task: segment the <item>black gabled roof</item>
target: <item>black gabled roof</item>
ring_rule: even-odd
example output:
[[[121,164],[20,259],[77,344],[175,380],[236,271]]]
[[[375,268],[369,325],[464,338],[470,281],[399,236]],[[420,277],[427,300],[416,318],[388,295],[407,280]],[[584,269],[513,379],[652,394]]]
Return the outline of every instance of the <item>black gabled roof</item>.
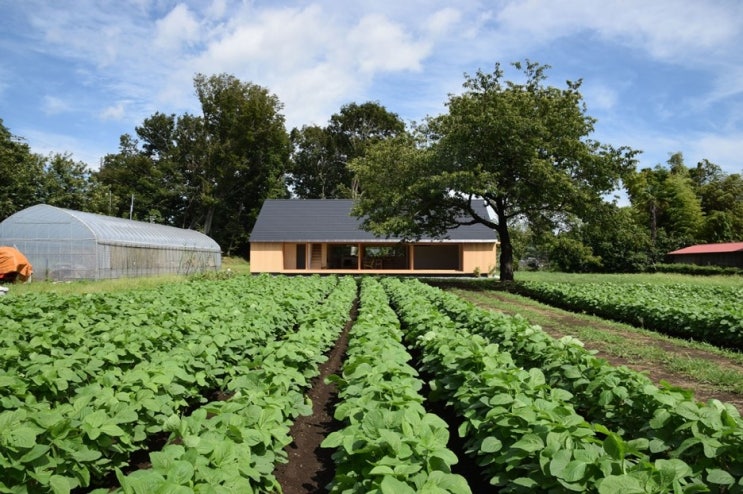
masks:
[[[361,221],[350,214],[353,204],[352,199],[269,199],[264,202],[250,237],[250,242],[398,242],[400,239],[379,237],[360,228]],[[449,231],[448,238],[442,241],[455,242],[492,242],[498,240],[495,232],[480,223],[456,228]],[[480,203],[483,215],[487,217],[484,204]]]

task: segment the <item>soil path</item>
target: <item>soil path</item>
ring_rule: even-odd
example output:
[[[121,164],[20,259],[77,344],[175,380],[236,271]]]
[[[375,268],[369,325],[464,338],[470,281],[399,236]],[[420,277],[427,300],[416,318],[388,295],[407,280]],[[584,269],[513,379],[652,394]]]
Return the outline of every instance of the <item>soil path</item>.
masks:
[[[334,384],[325,382],[325,378],[332,374],[340,373],[348,344],[349,332],[356,318],[359,303],[355,303],[349,320],[336,343],[329,353],[327,361],[320,366],[320,375],[313,380],[313,385],[307,395],[311,401],[313,413],[309,416],[301,416],[296,420],[291,429],[292,443],[286,447],[289,463],[277,465],[274,474],[282,488],[283,494],[302,494],[326,491],[326,487],[333,479],[335,467],[331,457],[332,450],[320,448],[320,444],[330,432],[338,429],[339,425],[333,416],[337,397],[337,390]]]
[[[512,314],[520,314],[528,319],[530,314],[539,314],[549,321],[554,321],[553,325],[541,318],[539,323],[543,330],[557,338],[570,334],[565,327],[587,327],[600,330],[638,344],[657,347],[665,351],[691,358],[710,361],[726,369],[743,373],[743,365],[717,354],[675,344],[671,341],[665,341],[651,338],[640,333],[629,331],[622,331],[615,326],[581,318],[567,311],[542,305],[536,306],[532,303],[522,302],[494,291],[487,292],[487,297],[495,299],[499,307],[507,307],[503,309],[496,308],[483,302],[481,297],[469,296],[466,290],[456,290],[456,294],[490,310],[499,310]],[[622,365],[647,374],[654,383],[664,381],[674,386],[693,391],[697,400],[705,402],[713,398],[735,405],[743,413],[743,395],[722,390],[715,386],[670,368],[662,362],[640,361],[611,354],[606,351],[606,343],[594,342],[584,342],[587,349],[596,350],[598,356],[617,366]],[[477,294],[482,295],[484,292],[478,290]]]

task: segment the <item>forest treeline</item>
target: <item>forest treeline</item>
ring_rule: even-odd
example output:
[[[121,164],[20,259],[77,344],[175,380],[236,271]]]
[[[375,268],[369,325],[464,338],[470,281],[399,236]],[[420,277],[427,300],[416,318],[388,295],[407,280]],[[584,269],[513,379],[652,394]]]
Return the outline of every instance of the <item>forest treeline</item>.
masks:
[[[595,121],[585,113],[579,82],[562,89],[544,85],[546,66],[514,64],[526,74],[526,83],[504,82],[499,65],[492,74],[480,72],[465,78],[465,93],[450,97],[448,114],[429,118],[421,124],[406,123],[378,102],[350,103],[341,107],[324,126],[314,124],[287,130],[280,100],[267,89],[227,74],[194,76],[194,88],[201,105],[201,114],[153,114],[120,139],[119,149],[105,156],[97,167],[74,160],[69,153],[35,154],[21,136],[14,136],[0,119],[0,219],[38,203],[200,230],[218,241],[225,254],[247,256],[250,232],[263,202],[266,198],[358,198],[357,214],[370,218],[365,226],[374,231],[412,238],[425,232],[440,232],[456,224],[450,215],[466,207],[474,197],[483,198],[495,211],[494,219],[481,219],[506,239],[514,265],[521,259],[547,260],[559,269],[574,271],[640,271],[662,261],[668,251],[692,244],[743,240],[743,179],[706,160],[687,166],[680,151],[669,153],[668,162],[637,170],[637,150],[605,146],[589,139]],[[612,192],[625,194],[630,204],[621,206],[607,199]]]

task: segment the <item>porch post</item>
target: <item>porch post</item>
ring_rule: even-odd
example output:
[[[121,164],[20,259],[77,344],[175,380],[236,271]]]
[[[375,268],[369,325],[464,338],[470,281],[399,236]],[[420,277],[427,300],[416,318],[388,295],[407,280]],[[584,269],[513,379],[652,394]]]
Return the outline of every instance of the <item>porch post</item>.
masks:
[[[415,262],[414,256],[414,252],[415,252],[413,243],[412,245],[411,243],[408,248],[409,248],[409,264],[408,269],[411,271],[415,270],[414,269],[414,260]]]

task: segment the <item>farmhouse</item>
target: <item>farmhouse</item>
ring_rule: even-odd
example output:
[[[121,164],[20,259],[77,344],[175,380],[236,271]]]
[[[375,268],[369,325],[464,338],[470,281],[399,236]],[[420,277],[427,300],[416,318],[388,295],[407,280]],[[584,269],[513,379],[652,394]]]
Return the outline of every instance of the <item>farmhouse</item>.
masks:
[[[199,232],[162,225],[71,210],[40,204],[15,213],[0,223],[0,245],[14,246],[27,257],[34,269],[34,278],[60,281],[84,279],[101,279],[169,274],[187,274],[209,270],[217,270],[221,265],[221,250],[219,245],[209,237]]]
[[[360,228],[361,220],[351,215],[353,200],[338,199],[290,200],[266,200],[260,212],[250,238],[250,256],[251,272],[299,274],[320,273],[416,274],[431,275],[461,275],[486,274],[496,266],[497,236],[492,230],[480,224],[463,226],[453,229],[443,239],[425,238],[403,243],[400,239],[379,237]],[[487,211],[482,203],[482,215],[487,217]]]
[[[670,252],[668,255],[674,263],[681,263],[703,265],[712,265],[743,268],[743,242],[730,242],[728,243],[704,244],[694,245]]]

